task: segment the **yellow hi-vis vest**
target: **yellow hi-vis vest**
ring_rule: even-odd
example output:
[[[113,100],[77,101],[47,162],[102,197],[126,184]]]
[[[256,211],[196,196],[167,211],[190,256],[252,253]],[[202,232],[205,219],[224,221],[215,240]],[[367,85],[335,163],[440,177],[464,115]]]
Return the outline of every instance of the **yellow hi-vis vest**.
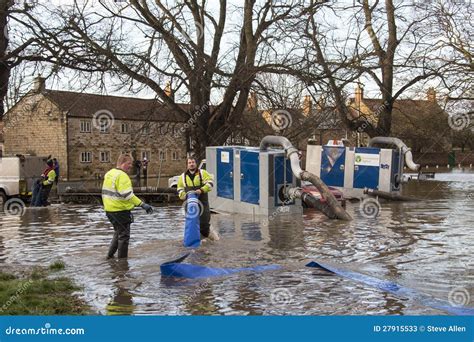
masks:
[[[207,193],[211,191],[213,187],[213,182],[214,180],[212,175],[205,170],[197,169],[196,173],[192,181],[186,171],[179,177],[177,187],[178,194],[180,199],[183,200],[186,198],[186,188],[190,188],[194,190],[199,188],[203,193]]]
[[[45,186],[52,185],[54,182],[56,178],[56,173],[53,168],[52,170],[49,171],[47,175],[46,174],[47,179],[46,179],[41,183]]]
[[[115,168],[108,171],[105,175],[102,190],[102,198],[105,212],[114,212],[130,210],[137,206],[141,206],[142,202],[138,197],[134,195],[131,181],[127,173],[120,169]]]

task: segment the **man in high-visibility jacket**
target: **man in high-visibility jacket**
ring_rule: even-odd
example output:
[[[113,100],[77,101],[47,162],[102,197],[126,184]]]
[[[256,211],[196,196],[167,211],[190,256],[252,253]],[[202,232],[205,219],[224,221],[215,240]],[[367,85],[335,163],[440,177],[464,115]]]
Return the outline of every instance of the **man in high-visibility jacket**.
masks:
[[[32,196],[32,201],[31,205],[39,207],[40,206],[48,206],[48,199],[52,186],[55,181],[57,176],[54,168],[54,164],[53,160],[49,159],[46,161],[47,167],[43,172],[41,176],[41,179],[37,180],[36,188],[34,191],[34,196]]]
[[[142,207],[149,214],[153,212],[152,207],[144,202],[134,195],[131,180],[127,173],[129,172],[133,164],[133,159],[130,155],[122,154],[117,161],[116,168],[112,169],[105,174],[102,190],[102,198],[106,214],[113,226],[115,232],[108,251],[108,258],[113,258],[118,249],[118,258],[128,258],[128,249],[130,237],[130,226],[133,221],[132,209],[138,206]]]
[[[210,212],[208,194],[213,188],[213,176],[206,171],[197,167],[197,162],[195,158],[189,157],[187,160],[187,171],[180,175],[177,186],[178,195],[181,200],[185,200],[186,196],[189,191],[195,191],[198,196],[199,201],[202,203],[202,208],[203,210],[200,217],[200,232],[205,238],[209,237],[210,231]]]

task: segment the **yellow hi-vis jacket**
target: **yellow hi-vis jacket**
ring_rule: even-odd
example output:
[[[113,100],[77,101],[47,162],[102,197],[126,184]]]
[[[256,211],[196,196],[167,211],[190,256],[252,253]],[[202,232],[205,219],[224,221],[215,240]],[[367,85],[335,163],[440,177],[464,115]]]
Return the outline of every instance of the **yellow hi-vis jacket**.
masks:
[[[54,182],[56,178],[56,173],[53,169],[48,172],[48,174],[44,177],[48,177],[41,183],[45,186],[52,185]]]
[[[179,197],[183,201],[186,197],[186,191],[201,189],[202,193],[207,193],[211,191],[213,187],[213,176],[205,170],[197,169],[193,180],[188,176],[187,171],[180,175],[178,180],[177,189]]]
[[[105,175],[102,190],[102,198],[104,206],[104,210],[107,212],[114,212],[130,210],[137,206],[141,206],[142,202],[138,197],[134,195],[131,181],[127,173],[120,169],[115,168],[108,171]]]

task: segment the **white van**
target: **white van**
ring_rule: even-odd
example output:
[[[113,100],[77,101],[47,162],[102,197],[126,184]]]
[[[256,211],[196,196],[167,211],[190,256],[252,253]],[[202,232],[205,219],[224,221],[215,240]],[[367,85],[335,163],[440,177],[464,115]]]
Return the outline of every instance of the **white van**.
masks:
[[[9,157],[4,157],[0,158],[0,199],[4,204],[10,197],[28,197],[31,193],[34,180],[40,177],[45,167],[45,157],[25,156],[19,155],[21,156]]]

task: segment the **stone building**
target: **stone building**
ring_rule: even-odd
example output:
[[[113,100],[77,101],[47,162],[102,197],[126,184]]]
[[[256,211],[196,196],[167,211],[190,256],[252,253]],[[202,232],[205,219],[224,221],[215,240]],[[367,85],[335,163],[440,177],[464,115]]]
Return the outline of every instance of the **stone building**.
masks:
[[[448,115],[438,103],[435,90],[431,88],[427,91],[425,99],[399,99],[395,100],[392,113],[392,123],[391,136],[402,139],[414,152],[446,152],[452,149],[451,129],[448,125]],[[356,86],[354,97],[349,99],[348,104],[354,118],[362,117],[374,124],[379,112],[383,109],[384,105],[381,99],[368,98],[364,97],[364,91],[362,87]],[[360,145],[366,145],[370,138],[365,134],[359,134],[358,140]]]
[[[324,97],[314,104],[309,95],[304,96],[298,108],[289,108],[259,109],[257,97],[252,93],[249,98],[242,122],[234,131],[229,139],[228,144],[243,144],[258,146],[263,136],[272,134],[283,135],[301,150],[305,150],[309,138],[314,143],[324,145],[330,140],[336,140],[347,139],[349,146],[366,146],[370,138],[366,133],[348,130],[341,119],[335,107],[327,104]],[[430,88],[426,95],[426,99],[399,99],[395,101],[392,113],[392,129],[391,136],[397,137],[401,139],[416,152],[445,152],[451,150],[451,130],[448,124],[448,115],[438,103],[434,89]],[[357,86],[353,97],[346,103],[350,111],[351,119],[362,117],[375,126],[379,113],[384,107],[381,99],[369,98],[364,97],[363,87]],[[278,122],[274,122],[275,114],[278,114]]]
[[[0,116],[0,157],[4,156],[3,155],[4,150],[4,146],[3,129],[3,122]]]
[[[157,176],[166,177],[178,174],[184,170],[187,146],[186,118],[176,114],[154,99],[143,99],[128,97],[109,96],[53,90],[46,89],[43,78],[36,78],[34,88],[22,98],[4,115],[4,154],[25,154],[46,156],[51,155],[57,158],[60,164],[60,174],[62,180],[100,179],[110,168],[114,167],[118,156],[123,152],[131,153],[135,159],[142,160],[146,157],[149,161],[148,170],[149,179]],[[181,105],[185,111],[189,111],[188,105]],[[151,185],[156,186],[156,178]]]

